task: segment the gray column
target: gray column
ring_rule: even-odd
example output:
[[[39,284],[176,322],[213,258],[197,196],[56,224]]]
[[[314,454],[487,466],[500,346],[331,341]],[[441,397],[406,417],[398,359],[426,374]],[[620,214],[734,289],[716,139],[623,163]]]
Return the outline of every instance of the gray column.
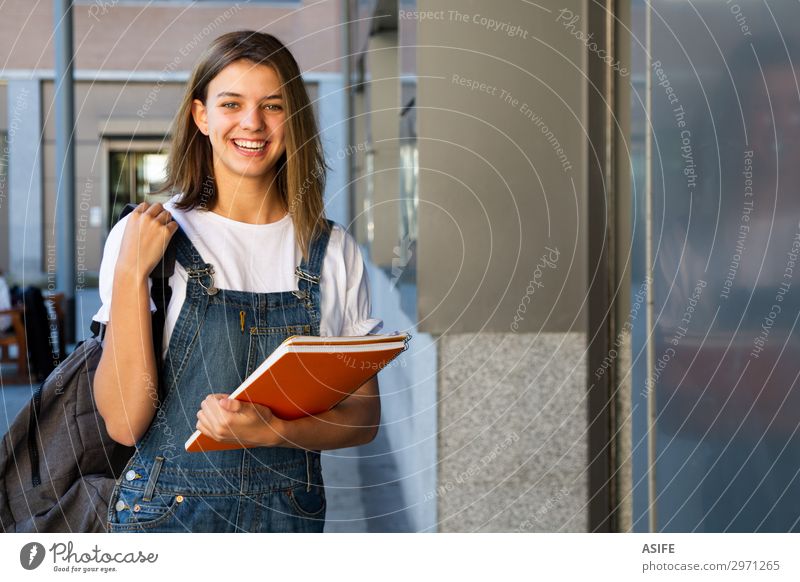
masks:
[[[318,104],[320,132],[327,161],[332,170],[328,173],[325,195],[326,214],[329,218],[347,227],[351,219],[348,197],[347,181],[348,173],[348,158],[353,152],[347,147],[346,96],[344,89],[344,79],[338,74],[319,78],[318,89],[319,100]]]
[[[398,60],[398,40],[396,31],[386,31],[370,37],[368,48],[370,79],[367,106],[370,112],[368,133],[369,145],[373,153],[373,167],[367,169],[367,179],[371,180],[372,188],[370,204],[372,223],[371,257],[375,265],[389,269],[398,256],[397,247],[399,240],[399,173],[400,155],[399,138],[401,105]]]
[[[42,278],[43,252],[43,188],[41,134],[42,130],[41,115],[41,86],[39,80],[8,80],[8,129],[9,163],[8,171],[9,201],[9,252],[10,272],[13,279],[25,283]]]
[[[436,502],[439,532],[502,531],[506,532],[587,531],[588,527],[586,369],[587,216],[585,47],[579,39],[585,25],[584,2],[567,0],[553,9],[544,3],[418,0],[418,12],[437,16],[420,21],[417,26],[419,187],[419,238],[416,246],[419,331],[434,335],[438,351],[438,470],[436,487],[423,496]],[[562,4],[577,24],[566,26],[558,20]]]

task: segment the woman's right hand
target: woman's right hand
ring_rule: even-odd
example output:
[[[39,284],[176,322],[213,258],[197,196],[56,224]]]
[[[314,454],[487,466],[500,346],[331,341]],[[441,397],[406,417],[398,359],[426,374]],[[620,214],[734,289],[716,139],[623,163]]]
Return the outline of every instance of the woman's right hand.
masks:
[[[178,224],[173,220],[171,214],[163,208],[161,203],[150,204],[143,202],[129,214],[120,249],[116,269],[122,269],[141,278],[147,278],[163,256],[172,237],[178,228]]]

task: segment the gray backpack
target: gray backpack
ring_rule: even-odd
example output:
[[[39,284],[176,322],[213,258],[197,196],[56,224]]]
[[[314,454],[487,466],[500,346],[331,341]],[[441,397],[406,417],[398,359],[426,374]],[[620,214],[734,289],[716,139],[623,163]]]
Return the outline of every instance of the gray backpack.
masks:
[[[108,505],[116,480],[135,449],[118,444],[107,435],[104,422],[95,405],[92,386],[94,375],[102,354],[102,342],[105,326],[93,321],[92,329],[94,336],[79,343],[74,350],[46,379],[36,390],[28,406],[22,410],[12,423],[0,449],[0,525],[5,532],[105,532]],[[168,280],[174,270],[175,252],[174,245],[170,243],[164,257],[150,275],[153,281],[151,295],[158,309],[153,315],[153,331],[157,370],[161,370],[161,350],[165,308],[171,295]],[[132,203],[125,207],[120,218],[135,208]]]

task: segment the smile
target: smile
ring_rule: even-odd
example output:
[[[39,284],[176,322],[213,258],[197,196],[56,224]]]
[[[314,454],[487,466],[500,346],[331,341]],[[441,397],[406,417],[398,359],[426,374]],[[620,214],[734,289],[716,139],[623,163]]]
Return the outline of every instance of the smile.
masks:
[[[246,155],[255,155],[265,152],[266,146],[269,142],[262,140],[255,140],[233,139],[232,142],[238,151]]]

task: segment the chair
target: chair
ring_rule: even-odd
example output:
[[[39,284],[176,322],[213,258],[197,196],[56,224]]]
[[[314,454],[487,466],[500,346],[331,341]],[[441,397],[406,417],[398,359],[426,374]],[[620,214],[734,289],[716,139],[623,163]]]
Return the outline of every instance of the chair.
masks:
[[[0,363],[15,363],[17,367],[16,375],[4,377],[4,382],[17,383],[17,382],[28,383],[29,381],[26,335],[23,317],[25,309],[21,306],[17,306],[10,309],[0,310],[0,315],[9,315],[12,320],[12,331],[5,333],[0,332]],[[17,346],[17,356],[13,359],[10,354],[10,346]]]

